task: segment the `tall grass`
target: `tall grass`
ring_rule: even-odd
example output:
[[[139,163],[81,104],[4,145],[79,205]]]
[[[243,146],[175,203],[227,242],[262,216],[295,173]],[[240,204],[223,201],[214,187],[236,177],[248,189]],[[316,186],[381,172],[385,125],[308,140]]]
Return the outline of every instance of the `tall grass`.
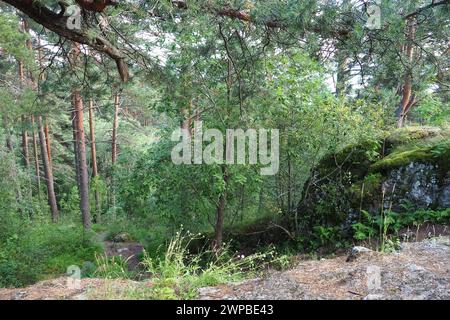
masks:
[[[198,238],[189,233],[184,233],[181,231],[176,234],[169,243],[163,257],[159,258],[151,258],[146,252],[144,255],[143,264],[145,268],[152,276],[153,287],[152,287],[154,299],[186,299],[195,298],[198,288],[207,286],[211,286],[231,282],[236,282],[255,275],[259,270],[274,260],[274,253],[270,251],[269,252],[259,253],[245,257],[229,254],[229,247],[225,247],[219,251],[205,250],[192,256],[188,250],[190,242]]]

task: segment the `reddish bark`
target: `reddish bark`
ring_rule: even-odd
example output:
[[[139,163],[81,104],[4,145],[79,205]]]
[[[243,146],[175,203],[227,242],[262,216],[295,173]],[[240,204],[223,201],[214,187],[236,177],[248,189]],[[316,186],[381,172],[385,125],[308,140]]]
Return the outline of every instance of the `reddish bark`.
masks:
[[[92,177],[95,178],[98,174],[97,162],[96,157],[95,133],[94,130],[93,109],[93,101],[91,97],[89,100],[89,119],[90,135],[91,151],[92,171]]]
[[[78,183],[80,199],[80,208],[82,215],[82,219],[84,229],[90,229],[91,225],[89,202],[88,172],[87,167],[86,153],[85,136],[84,127],[83,106],[83,102],[79,91],[75,90],[72,94],[75,108],[75,121],[76,131],[76,139],[78,167]]]
[[[54,185],[53,174],[51,166],[49,161],[46,142],[43,123],[41,115],[38,118],[38,125],[39,137],[41,148],[41,153],[43,164],[47,189],[48,197],[48,201],[51,211],[52,221],[57,221],[59,214],[56,202],[56,198],[54,190]]]
[[[31,118],[33,129],[33,146],[34,162],[36,179],[37,189],[37,193],[39,196],[40,192],[40,176],[39,159],[38,154],[37,135],[35,129],[34,130],[35,125],[34,116],[31,117]]]
[[[405,121],[408,113],[413,105],[415,104],[415,97],[412,91],[413,82],[412,69],[413,60],[414,52],[414,46],[415,27],[413,19],[409,19],[407,23],[407,43],[405,47],[405,52],[408,62],[407,69],[405,73],[402,94],[402,98],[400,108],[400,112],[397,124],[398,128],[403,127]]]

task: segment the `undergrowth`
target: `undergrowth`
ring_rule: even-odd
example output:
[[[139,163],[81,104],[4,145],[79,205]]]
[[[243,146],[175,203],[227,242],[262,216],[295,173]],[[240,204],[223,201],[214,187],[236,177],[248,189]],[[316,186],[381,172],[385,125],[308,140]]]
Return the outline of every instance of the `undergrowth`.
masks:
[[[94,241],[92,233],[84,231],[82,227],[74,224],[45,222],[37,223],[24,220],[0,240],[0,287],[19,287],[29,285],[38,281],[64,274],[68,266],[73,265],[83,266],[89,261],[94,261],[94,255],[101,250],[101,246]]]
[[[231,254],[227,246],[218,251],[210,250],[205,250],[199,253],[191,254],[188,249],[190,243],[199,237],[188,232],[179,231],[170,241],[165,249],[164,254],[151,257],[148,253],[144,253],[142,264],[146,273],[150,276],[151,284],[148,288],[132,286],[119,293],[108,289],[106,298],[116,299],[118,293],[121,298],[129,298],[162,299],[166,300],[175,299],[192,299],[196,297],[198,288],[232,282],[237,282],[256,275],[266,267],[275,263],[283,264],[287,258],[283,256],[277,256],[274,251],[270,250],[247,256]],[[117,261],[98,256],[97,261],[98,266],[97,271],[101,277],[112,278],[128,278],[130,274],[125,271],[123,259]]]

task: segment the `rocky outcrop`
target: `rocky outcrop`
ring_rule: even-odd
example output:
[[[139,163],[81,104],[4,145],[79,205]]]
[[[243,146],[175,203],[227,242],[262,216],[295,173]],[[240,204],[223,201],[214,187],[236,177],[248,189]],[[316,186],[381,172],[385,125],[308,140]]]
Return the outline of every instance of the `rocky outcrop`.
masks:
[[[447,177],[440,177],[439,169],[437,165],[427,163],[413,162],[405,166],[389,171],[386,177],[382,183],[382,188],[387,196],[384,205],[386,209],[392,204],[393,211],[402,211],[401,205],[405,204],[417,209],[421,208],[426,209],[430,208],[435,209],[444,209],[450,207],[450,179]]]
[[[314,170],[309,180],[305,185],[302,198],[298,206],[298,216],[307,222],[302,225],[303,232],[307,232],[317,225],[341,225],[344,232],[351,231],[351,225],[359,219],[362,210],[375,214],[379,214],[381,208],[400,213],[410,212],[419,209],[442,210],[450,208],[450,132],[443,132],[439,129],[418,127],[413,129],[409,128],[399,130],[382,140],[376,141],[368,141],[345,149],[338,153],[325,157]]]

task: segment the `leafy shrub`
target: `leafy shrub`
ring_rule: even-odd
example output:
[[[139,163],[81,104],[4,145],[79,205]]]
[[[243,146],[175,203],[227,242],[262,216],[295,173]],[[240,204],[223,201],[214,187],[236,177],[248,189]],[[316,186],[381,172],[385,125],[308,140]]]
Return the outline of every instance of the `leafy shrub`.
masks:
[[[16,287],[28,285],[52,275],[65,273],[67,267],[71,265],[77,265],[82,266],[85,261],[94,261],[94,253],[100,250],[100,246],[91,240],[92,235],[83,231],[82,227],[70,224],[39,222],[22,221],[20,228],[14,229],[14,232],[0,242],[0,286],[7,287],[12,286]]]

